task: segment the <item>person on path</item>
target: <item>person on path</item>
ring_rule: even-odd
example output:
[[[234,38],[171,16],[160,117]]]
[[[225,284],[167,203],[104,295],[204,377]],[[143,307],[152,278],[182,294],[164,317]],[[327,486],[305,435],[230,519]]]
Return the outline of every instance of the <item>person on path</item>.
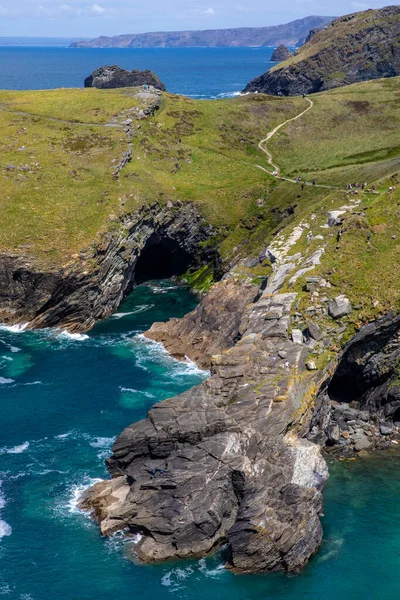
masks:
[[[305,184],[304,180],[301,185],[301,190],[304,190]]]
[[[352,186],[350,182],[347,186],[347,191],[350,192],[351,192],[352,188]]]
[[[312,179],[312,184],[314,187],[316,183],[315,179]]]

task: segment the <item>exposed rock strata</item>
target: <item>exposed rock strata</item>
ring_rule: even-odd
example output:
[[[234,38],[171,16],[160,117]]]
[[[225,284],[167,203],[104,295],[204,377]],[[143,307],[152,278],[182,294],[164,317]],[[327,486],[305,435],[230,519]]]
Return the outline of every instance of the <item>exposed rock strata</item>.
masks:
[[[272,94],[295,95],[305,93],[313,93],[367,80],[386,77],[393,77],[400,74],[400,8],[396,5],[372,11],[372,10],[345,16],[335,20],[322,31],[315,34],[295,55],[286,62],[256,78],[247,85],[244,91]]]
[[[384,318],[363,327],[345,347],[339,356],[333,376],[329,377],[320,392],[311,425],[310,439],[327,446],[332,450],[346,454],[377,447],[386,447],[400,438],[400,384],[399,375],[400,353],[400,317],[389,314]]]
[[[252,303],[258,293],[258,287],[253,284],[244,284],[231,277],[213,286],[213,287],[196,309],[181,319],[172,318],[166,323],[156,323],[145,334],[148,338],[162,343],[169,352],[178,359],[183,359],[186,355],[202,368],[210,368],[212,356],[218,354],[232,346],[237,339],[240,325],[241,316],[247,304]]]
[[[231,348],[212,360],[212,376],[201,385],[177,397],[154,405],[146,420],[130,425],[116,440],[108,466],[113,478],[110,482],[98,484],[85,494],[80,506],[93,509],[104,533],[126,528],[142,535],[134,551],[145,562],[202,555],[228,541],[231,551],[231,567],[239,572],[249,572],[282,569],[298,571],[318,548],[322,534],[319,518],[323,489],[327,476],[326,466],[317,446],[297,436],[295,424],[302,411],[303,395],[307,378],[303,371],[307,349],[288,340],[291,306],[297,294],[271,294],[266,291],[256,303],[247,306],[242,315],[239,341]],[[154,469],[160,469],[164,473],[153,478]]]
[[[124,215],[117,219],[115,229],[105,232],[93,249],[83,253],[67,267],[51,272],[39,269],[31,259],[17,256],[0,256],[0,321],[10,323],[29,321],[32,328],[40,328],[54,326],[66,328],[71,331],[85,331],[117,309],[122,300],[133,288],[136,282],[136,272],[139,259],[146,260],[146,253],[155,247],[159,248],[166,264],[165,268],[173,274],[185,272],[191,265],[199,267],[205,262],[215,262],[217,257],[213,249],[205,251],[200,249],[200,244],[215,233],[191,204],[163,206],[156,203],[140,209],[137,213]],[[150,263],[148,271],[152,273]]]
[[[104,66],[94,71],[91,75],[86,78],[84,83],[85,87],[93,87],[102,89],[106,89],[141,86],[146,85],[162,91],[166,90],[165,86],[161,81],[156,74],[149,70],[140,71],[136,69],[129,71],[121,68],[117,65],[111,66]]]

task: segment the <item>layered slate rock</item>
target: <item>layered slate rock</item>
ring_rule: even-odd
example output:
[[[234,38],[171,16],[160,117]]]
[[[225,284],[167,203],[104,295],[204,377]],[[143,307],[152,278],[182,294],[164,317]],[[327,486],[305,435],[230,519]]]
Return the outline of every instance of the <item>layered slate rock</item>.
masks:
[[[104,66],[94,71],[90,76],[85,79],[84,86],[105,89],[142,86],[151,86],[163,92],[167,89],[156,74],[149,70],[140,71],[136,69],[129,71],[121,68],[117,65],[111,66]]]
[[[370,10],[345,16],[335,20],[321,31],[311,36],[308,42],[297,51],[295,55],[283,63],[251,81],[245,88],[244,92],[259,92],[271,94],[295,95],[305,93],[313,93],[367,80],[386,77],[392,77],[400,75],[400,6],[389,6],[378,10]]]
[[[283,44],[282,43],[279,47],[275,48],[272,54],[271,58],[271,62],[278,62],[278,63],[286,60],[292,56],[293,56],[293,53]]]
[[[398,443],[400,432],[400,385],[398,373],[398,367],[400,359],[400,318],[390,313],[384,317],[364,326],[343,349],[337,358],[336,369],[329,369],[332,374],[326,381],[319,392],[310,429],[310,439],[326,445],[331,451],[346,454],[363,451],[374,447],[385,448]]]
[[[232,346],[237,338],[239,330],[241,317],[246,305],[252,303],[258,294],[258,286],[251,284],[244,284],[231,277],[214,285],[195,310],[189,313],[181,319],[173,318],[165,323],[156,323],[144,334],[148,338],[162,343],[167,350],[176,358],[181,359],[187,356],[202,368],[210,368],[212,356],[218,354]]]
[[[321,493],[327,478],[327,469],[318,447],[297,434],[296,423],[301,413],[305,381],[304,366],[306,348],[288,341],[291,307],[296,294],[265,294],[243,311],[240,328],[240,339],[232,348],[213,358],[210,378],[200,385],[178,396],[155,405],[145,420],[132,424],[121,433],[113,447],[113,456],[106,462],[113,479],[95,485],[83,497],[80,507],[92,509],[105,534],[124,528],[141,535],[134,551],[145,562],[204,555],[227,541],[231,551],[230,567],[242,573],[280,569],[297,572],[318,549],[322,534],[319,516],[321,509]]]

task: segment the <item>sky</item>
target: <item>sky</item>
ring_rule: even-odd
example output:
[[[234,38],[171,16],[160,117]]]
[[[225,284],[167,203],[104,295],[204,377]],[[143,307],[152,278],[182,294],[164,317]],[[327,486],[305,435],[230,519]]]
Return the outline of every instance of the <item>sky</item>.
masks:
[[[365,3],[361,0],[287,0],[281,3],[274,0],[152,0],[148,2],[141,0],[0,0],[0,36],[55,37],[53,36],[90,38],[102,35],[113,35],[154,31],[169,31],[191,29],[211,29],[250,26],[268,26],[287,22],[310,15],[337,16],[369,8],[378,8],[391,3],[387,0]]]

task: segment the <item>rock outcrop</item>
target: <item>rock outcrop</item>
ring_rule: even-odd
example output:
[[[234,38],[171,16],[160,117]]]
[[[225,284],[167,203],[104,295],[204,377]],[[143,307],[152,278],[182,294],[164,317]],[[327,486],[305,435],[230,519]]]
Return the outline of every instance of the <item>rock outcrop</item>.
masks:
[[[145,562],[201,556],[227,542],[231,551],[230,567],[238,572],[258,572],[280,569],[297,572],[317,550],[322,534],[319,516],[322,505],[321,493],[328,475],[319,447],[302,437],[303,395],[307,380],[304,365],[307,350],[304,345],[291,343],[288,338],[291,308],[297,294],[271,294],[268,288],[254,304],[237,307],[240,324],[237,343],[223,353],[212,358],[211,377],[198,387],[154,406],[146,419],[125,429],[113,446],[113,455],[107,462],[112,481],[99,483],[85,493],[79,506],[93,510],[104,534],[127,528],[139,536],[134,551]],[[225,315],[231,320],[229,303],[224,304]]]
[[[327,379],[318,395],[318,399],[310,429],[310,439],[326,446],[331,451],[343,454],[358,452],[375,447],[384,448],[398,442],[400,435],[400,382],[399,377],[400,349],[400,317],[389,314],[383,318],[363,327],[343,349],[337,359],[337,364],[332,376]]]
[[[293,54],[285,45],[281,44],[279,47],[275,48],[272,54],[271,58],[271,62],[282,62],[293,56]]]
[[[295,55],[283,63],[251,81],[243,91],[272,94],[295,95],[305,93],[313,93],[367,80],[386,77],[392,77],[400,74],[400,6],[390,6],[376,10],[370,10],[345,16],[335,20],[323,30],[311,36],[308,42],[297,51]]]
[[[174,318],[165,323],[156,323],[145,334],[148,338],[162,343],[169,352],[178,359],[182,359],[186,356],[195,361],[198,366],[208,369],[212,361],[212,357],[233,346],[238,336],[241,317],[246,305],[253,302],[258,293],[258,286],[250,283],[246,284],[236,281],[233,277],[215,284],[196,309],[181,319]]]
[[[144,86],[142,85],[151,86],[163,92],[167,89],[156,74],[149,70],[140,71],[135,69],[132,71],[125,70],[116,65],[111,66],[104,66],[96,70],[89,76],[85,79],[84,86],[105,89]]]

